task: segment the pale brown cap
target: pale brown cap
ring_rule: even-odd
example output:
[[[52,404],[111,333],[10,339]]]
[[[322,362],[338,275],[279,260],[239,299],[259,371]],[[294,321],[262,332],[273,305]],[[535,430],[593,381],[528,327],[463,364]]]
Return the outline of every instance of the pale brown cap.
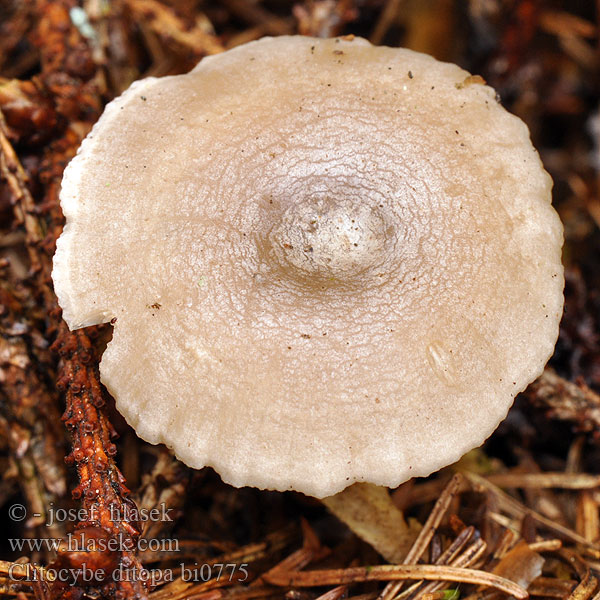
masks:
[[[516,394],[540,374],[554,348],[562,309],[561,223],[551,205],[551,181],[532,146],[526,125],[499,106],[493,90],[460,68],[408,50],[373,47],[363,39],[266,38],[203,60],[189,75],[141,80],[110,104],[65,172],[61,200],[68,224],[58,243],[53,278],[66,321],[73,328],[116,319],[113,339],[102,360],[101,375],[122,413],[144,440],[166,443],[190,467],[213,466],[228,483],[327,496],[358,480],[391,486],[441,468],[486,439],[506,414]]]

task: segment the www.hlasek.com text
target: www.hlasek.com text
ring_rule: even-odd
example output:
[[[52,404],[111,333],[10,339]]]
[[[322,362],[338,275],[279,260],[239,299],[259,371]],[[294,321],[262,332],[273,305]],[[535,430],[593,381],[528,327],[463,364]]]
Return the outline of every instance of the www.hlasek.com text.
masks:
[[[56,552],[60,551],[65,552],[123,552],[136,550],[140,552],[179,552],[179,540],[174,538],[141,538],[136,541],[120,533],[115,536],[107,538],[100,537],[96,538],[88,536],[83,532],[68,533],[66,538],[9,538],[8,541],[12,551],[22,553],[27,551],[31,553],[43,551]]]

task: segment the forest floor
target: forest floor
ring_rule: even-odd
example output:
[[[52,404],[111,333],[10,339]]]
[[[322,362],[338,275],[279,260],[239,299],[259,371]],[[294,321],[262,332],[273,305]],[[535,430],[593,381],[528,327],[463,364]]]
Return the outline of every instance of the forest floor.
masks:
[[[365,600],[527,597],[577,599],[600,598],[600,202],[598,187],[600,168],[600,5],[590,0],[60,0],[3,0],[0,4],[0,468],[0,596],[8,598],[130,598],[219,600],[279,597],[295,600],[351,598]],[[300,33],[315,36],[361,35],[376,44],[408,47],[457,64],[481,76],[496,89],[503,105],[525,121],[554,184],[554,204],[565,226],[565,312],[556,351],[543,376],[520,395],[505,421],[484,446],[428,479],[411,480],[389,493],[390,506],[404,512],[412,538],[401,564],[390,564],[314,499],[299,494],[230,488],[211,470],[191,471],[164,448],[147,445],[128,427],[99,383],[97,365],[111,326],[94,327],[71,333],[64,324],[50,281],[51,259],[64,222],[57,198],[63,169],[108,102],[138,78],[186,73],[203,57],[260,37]],[[121,536],[128,547],[82,554],[71,549],[14,545],[17,540],[63,540],[74,531],[99,542]],[[63,581],[56,573],[77,568],[84,562],[97,570],[120,569],[124,577],[86,582],[81,571]],[[168,517],[139,522],[134,507],[167,511]],[[369,526],[369,511],[377,512],[367,496],[363,524]]]

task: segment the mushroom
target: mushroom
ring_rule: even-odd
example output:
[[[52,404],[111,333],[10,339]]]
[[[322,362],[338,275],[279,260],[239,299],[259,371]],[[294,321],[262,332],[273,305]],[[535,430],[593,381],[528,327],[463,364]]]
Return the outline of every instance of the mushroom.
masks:
[[[152,443],[164,442],[190,467],[213,466],[227,483],[280,490],[293,489],[318,497],[330,496],[358,480],[393,487],[412,477],[426,475],[454,461],[487,438],[505,416],[516,395],[541,373],[556,342],[563,301],[562,226],[551,204],[551,181],[531,143],[526,125],[499,105],[492,89],[457,66],[408,50],[373,46],[361,38],[316,39],[294,36],[263,39],[202,60],[188,75],[140,80],[110,104],[64,173],[61,201],[67,222],[56,251],[52,279],[70,328],[114,321],[114,335],[101,361],[101,377],[121,412],[141,437]]]

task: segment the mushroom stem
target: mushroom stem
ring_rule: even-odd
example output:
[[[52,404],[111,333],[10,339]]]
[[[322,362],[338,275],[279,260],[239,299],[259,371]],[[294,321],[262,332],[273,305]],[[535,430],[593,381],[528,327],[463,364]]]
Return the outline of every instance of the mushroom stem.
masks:
[[[355,483],[337,494],[322,499],[323,504],[338,518],[342,521],[358,536],[370,545],[389,562],[393,564],[400,564],[408,553],[419,531],[407,523],[402,512],[393,503],[387,488],[368,483]]]

